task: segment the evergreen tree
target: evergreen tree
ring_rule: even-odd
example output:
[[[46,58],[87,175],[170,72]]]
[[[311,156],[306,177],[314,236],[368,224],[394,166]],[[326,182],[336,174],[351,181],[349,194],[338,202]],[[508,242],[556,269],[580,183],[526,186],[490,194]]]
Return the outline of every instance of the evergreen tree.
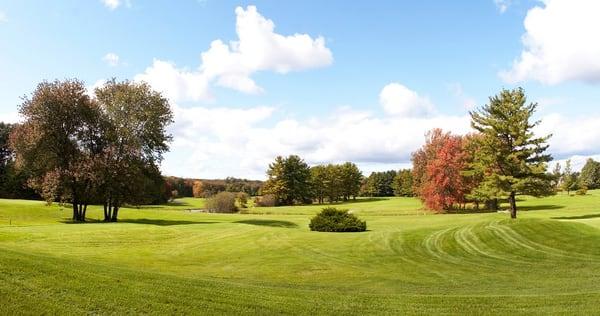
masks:
[[[565,167],[561,180],[561,187],[565,192],[566,190],[568,195],[570,192],[578,189],[577,182],[577,176],[572,170],[571,164],[571,160],[570,159],[566,161]]]
[[[552,194],[550,178],[546,172],[547,163],[553,159],[549,154],[545,153],[548,147],[546,143],[551,136],[535,137],[532,129],[538,125],[539,121],[530,121],[538,105],[534,103],[525,104],[527,101],[522,87],[511,90],[503,90],[497,95],[489,98],[489,103],[478,110],[470,113],[472,119],[471,126],[482,135],[478,144],[480,149],[473,165],[476,168],[486,167],[485,177],[475,190],[483,191],[488,197],[507,198],[509,202],[511,218],[517,218],[516,196],[522,194],[537,196],[543,196]]]
[[[409,169],[402,169],[397,173],[392,186],[393,186],[394,194],[397,196],[407,196],[405,197],[413,196],[413,182],[412,171]]]
[[[268,178],[262,190],[263,194],[272,194],[277,198],[278,204],[285,205],[292,205],[295,203],[303,203],[310,202],[312,198],[311,186],[310,182],[311,178],[311,174],[309,166],[297,155],[291,155],[286,158],[278,156],[272,164],[270,164],[267,172]]]

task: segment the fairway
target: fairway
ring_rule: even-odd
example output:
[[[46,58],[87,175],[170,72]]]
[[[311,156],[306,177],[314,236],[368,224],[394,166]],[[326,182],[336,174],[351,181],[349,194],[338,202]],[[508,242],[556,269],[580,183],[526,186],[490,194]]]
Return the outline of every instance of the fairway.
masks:
[[[0,200],[0,314],[131,313],[169,314],[174,313],[261,314],[282,313],[305,314],[421,313],[484,314],[529,313],[591,313],[599,311],[600,285],[600,190],[585,196],[558,196],[520,201],[520,219],[510,220],[506,213],[454,214],[439,215],[423,211],[418,200],[410,198],[363,199],[341,205],[367,221],[368,231],[361,233],[321,233],[308,231],[308,220],[321,206],[250,208],[247,214],[210,214],[187,211],[202,208],[201,199],[183,199],[165,206],[124,209],[119,223],[93,222],[101,217],[101,210],[93,207],[89,216],[91,223],[70,224],[70,208],[32,201]]]

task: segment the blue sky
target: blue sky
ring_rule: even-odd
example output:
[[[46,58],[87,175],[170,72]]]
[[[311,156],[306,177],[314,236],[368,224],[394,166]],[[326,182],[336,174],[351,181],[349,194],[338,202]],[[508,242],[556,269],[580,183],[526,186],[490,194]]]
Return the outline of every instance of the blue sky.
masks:
[[[356,161],[364,172],[409,166],[410,153],[420,145],[427,128],[439,127],[458,133],[468,132],[468,110],[483,103],[501,88],[524,87],[531,100],[539,102],[540,133],[554,133],[551,150],[558,161],[574,156],[574,161],[600,154],[597,126],[600,121],[600,46],[596,38],[600,30],[598,1],[589,0],[510,1],[506,0],[455,1],[376,1],[372,2],[334,1],[151,1],[132,0],[74,1],[0,1],[0,120],[15,121],[20,97],[31,92],[39,81],[78,77],[92,88],[108,78],[144,80],[169,97],[177,118],[170,130],[176,139],[162,166],[164,174],[208,178],[231,176],[264,178],[264,169],[276,154],[300,154],[310,163]]]

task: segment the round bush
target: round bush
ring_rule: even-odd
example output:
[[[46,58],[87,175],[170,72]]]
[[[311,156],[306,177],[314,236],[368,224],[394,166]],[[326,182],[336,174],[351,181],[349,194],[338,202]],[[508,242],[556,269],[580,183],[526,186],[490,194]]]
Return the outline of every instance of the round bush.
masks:
[[[353,214],[348,213],[348,210],[339,210],[333,207],[329,207],[324,209],[318,214],[312,218],[309,227],[312,231],[331,232],[360,232],[366,230],[366,222],[359,219]]]
[[[208,198],[206,202],[206,208],[209,212],[216,213],[234,213],[238,211],[238,210],[235,204],[236,200],[236,194],[229,192],[220,192],[212,197]]]

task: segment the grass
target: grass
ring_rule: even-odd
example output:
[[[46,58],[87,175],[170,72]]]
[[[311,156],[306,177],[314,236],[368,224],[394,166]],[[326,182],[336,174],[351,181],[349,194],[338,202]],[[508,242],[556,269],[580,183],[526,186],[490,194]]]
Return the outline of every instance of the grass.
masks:
[[[119,223],[69,224],[70,209],[34,201],[0,200],[0,314],[126,314],[366,314],[594,314],[600,311],[600,192],[592,190],[588,196],[559,195],[542,199],[526,198],[517,204],[522,208],[518,220],[510,220],[506,213],[452,214],[436,215],[423,210],[418,200],[407,198],[361,199],[336,206],[350,210],[367,221],[368,231],[360,233],[311,233],[307,227],[311,216],[323,207],[319,205],[248,209],[248,214],[212,214],[188,212],[203,207],[202,199],[182,199],[168,205],[121,209]],[[88,211],[91,219],[101,219],[101,209],[93,207]]]

